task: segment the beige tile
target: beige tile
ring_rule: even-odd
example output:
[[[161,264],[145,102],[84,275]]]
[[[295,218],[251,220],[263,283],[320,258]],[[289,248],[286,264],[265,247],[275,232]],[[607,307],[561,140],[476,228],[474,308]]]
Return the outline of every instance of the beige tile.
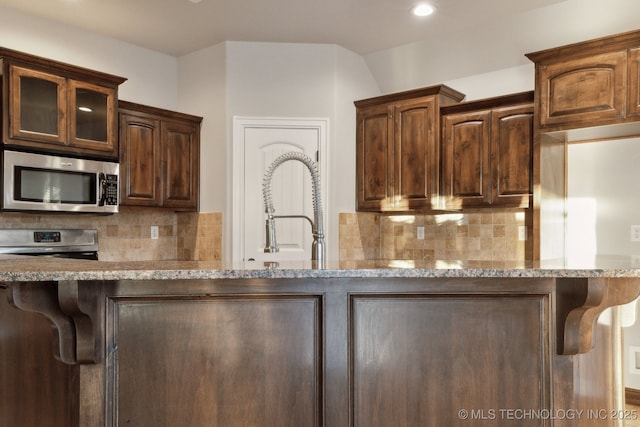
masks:
[[[493,231],[492,233],[494,238],[504,238],[505,236],[505,226],[503,225],[495,225],[494,223],[493,227]]]
[[[505,224],[506,218],[505,219],[506,215],[504,212],[493,212],[492,215],[492,223],[495,224]]]

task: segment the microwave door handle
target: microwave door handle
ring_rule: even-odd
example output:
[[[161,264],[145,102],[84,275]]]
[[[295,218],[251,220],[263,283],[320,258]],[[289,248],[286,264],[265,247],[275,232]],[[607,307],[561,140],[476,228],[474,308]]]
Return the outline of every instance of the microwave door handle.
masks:
[[[100,198],[98,204],[98,206],[104,206],[106,201],[107,192],[106,191],[106,177],[104,173],[99,173],[99,178],[98,189],[100,193]]]

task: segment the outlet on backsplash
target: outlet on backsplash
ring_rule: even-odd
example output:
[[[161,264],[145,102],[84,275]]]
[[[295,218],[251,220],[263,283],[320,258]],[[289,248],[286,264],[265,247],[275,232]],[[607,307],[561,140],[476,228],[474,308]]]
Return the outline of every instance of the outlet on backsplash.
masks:
[[[521,241],[526,241],[527,239],[527,227],[523,225],[519,226],[518,227],[518,240]]]

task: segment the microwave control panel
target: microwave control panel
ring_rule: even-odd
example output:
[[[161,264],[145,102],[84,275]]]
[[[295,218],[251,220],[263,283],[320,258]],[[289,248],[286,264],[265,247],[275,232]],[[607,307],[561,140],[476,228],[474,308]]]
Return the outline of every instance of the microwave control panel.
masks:
[[[118,176],[114,174],[104,174],[102,181],[102,192],[101,205],[116,206],[118,205]]]

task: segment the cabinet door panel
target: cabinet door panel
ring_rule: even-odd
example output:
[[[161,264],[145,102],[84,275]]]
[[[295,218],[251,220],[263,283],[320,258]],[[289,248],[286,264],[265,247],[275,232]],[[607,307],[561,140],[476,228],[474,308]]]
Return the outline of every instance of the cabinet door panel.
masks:
[[[243,426],[320,427],[323,413],[322,382],[322,327],[320,299],[315,296],[294,297],[270,295],[264,296],[169,298],[140,297],[132,300],[120,299],[112,303],[113,329],[109,346],[115,350],[109,376],[114,385],[109,401],[118,406],[109,412],[115,419],[106,425],[209,427],[213,426],[238,427]]]
[[[160,155],[160,121],[126,114],[121,114],[120,118],[121,160],[121,180],[122,184],[120,204],[127,205],[158,206],[160,202],[160,185],[159,181],[161,160]]]
[[[8,139],[17,139],[19,141],[11,141],[21,144],[20,140],[43,142],[49,144],[65,145],[67,134],[67,84],[65,78],[51,74],[11,65],[9,69],[10,86],[9,91],[9,109],[11,116]]]
[[[390,117],[391,113],[386,105],[361,109],[358,113],[357,144],[358,154],[356,168],[358,193],[357,198],[359,210],[379,210],[392,205],[393,191],[392,163],[393,155],[393,123]]]
[[[95,151],[102,151],[108,153],[118,153],[118,147],[115,122],[116,118],[116,93],[115,89],[86,83],[74,80],[70,80],[68,85],[69,89],[69,145]]]
[[[162,122],[163,156],[164,184],[163,206],[168,207],[197,209],[198,199],[199,165],[199,128],[190,125],[174,122]]]
[[[529,203],[529,196],[532,192],[533,126],[533,105],[511,108],[497,109],[492,112],[491,147],[492,191],[492,204],[511,204],[521,207],[527,207]]]
[[[478,206],[490,203],[489,184],[489,163],[490,111],[483,112],[455,114],[445,117],[443,135],[443,189],[447,208],[458,208],[468,206]]]
[[[626,80],[627,74],[626,51],[602,54],[539,67],[540,103],[540,126],[545,127],[559,125],[575,127],[592,126],[599,121],[619,119],[624,117],[626,104]]]
[[[396,164],[396,176],[395,181],[399,184],[397,189],[399,197],[397,201],[402,207],[416,208],[429,206],[431,202],[431,196],[435,190],[434,183],[437,163],[436,159],[435,136],[433,126],[435,118],[434,103],[433,99],[416,102],[411,102],[399,104],[395,107],[394,113]]]
[[[545,296],[498,296],[492,297],[470,296],[356,296],[352,298],[351,322],[352,410],[354,427],[423,426],[457,426],[480,425],[460,416],[461,410],[484,410],[485,417],[502,408],[525,408],[533,410],[550,410],[550,352],[547,332],[549,328],[549,299]],[[498,415],[486,425],[514,426],[523,424],[521,420],[509,422]],[[528,426],[547,426],[545,419],[529,421]]]

